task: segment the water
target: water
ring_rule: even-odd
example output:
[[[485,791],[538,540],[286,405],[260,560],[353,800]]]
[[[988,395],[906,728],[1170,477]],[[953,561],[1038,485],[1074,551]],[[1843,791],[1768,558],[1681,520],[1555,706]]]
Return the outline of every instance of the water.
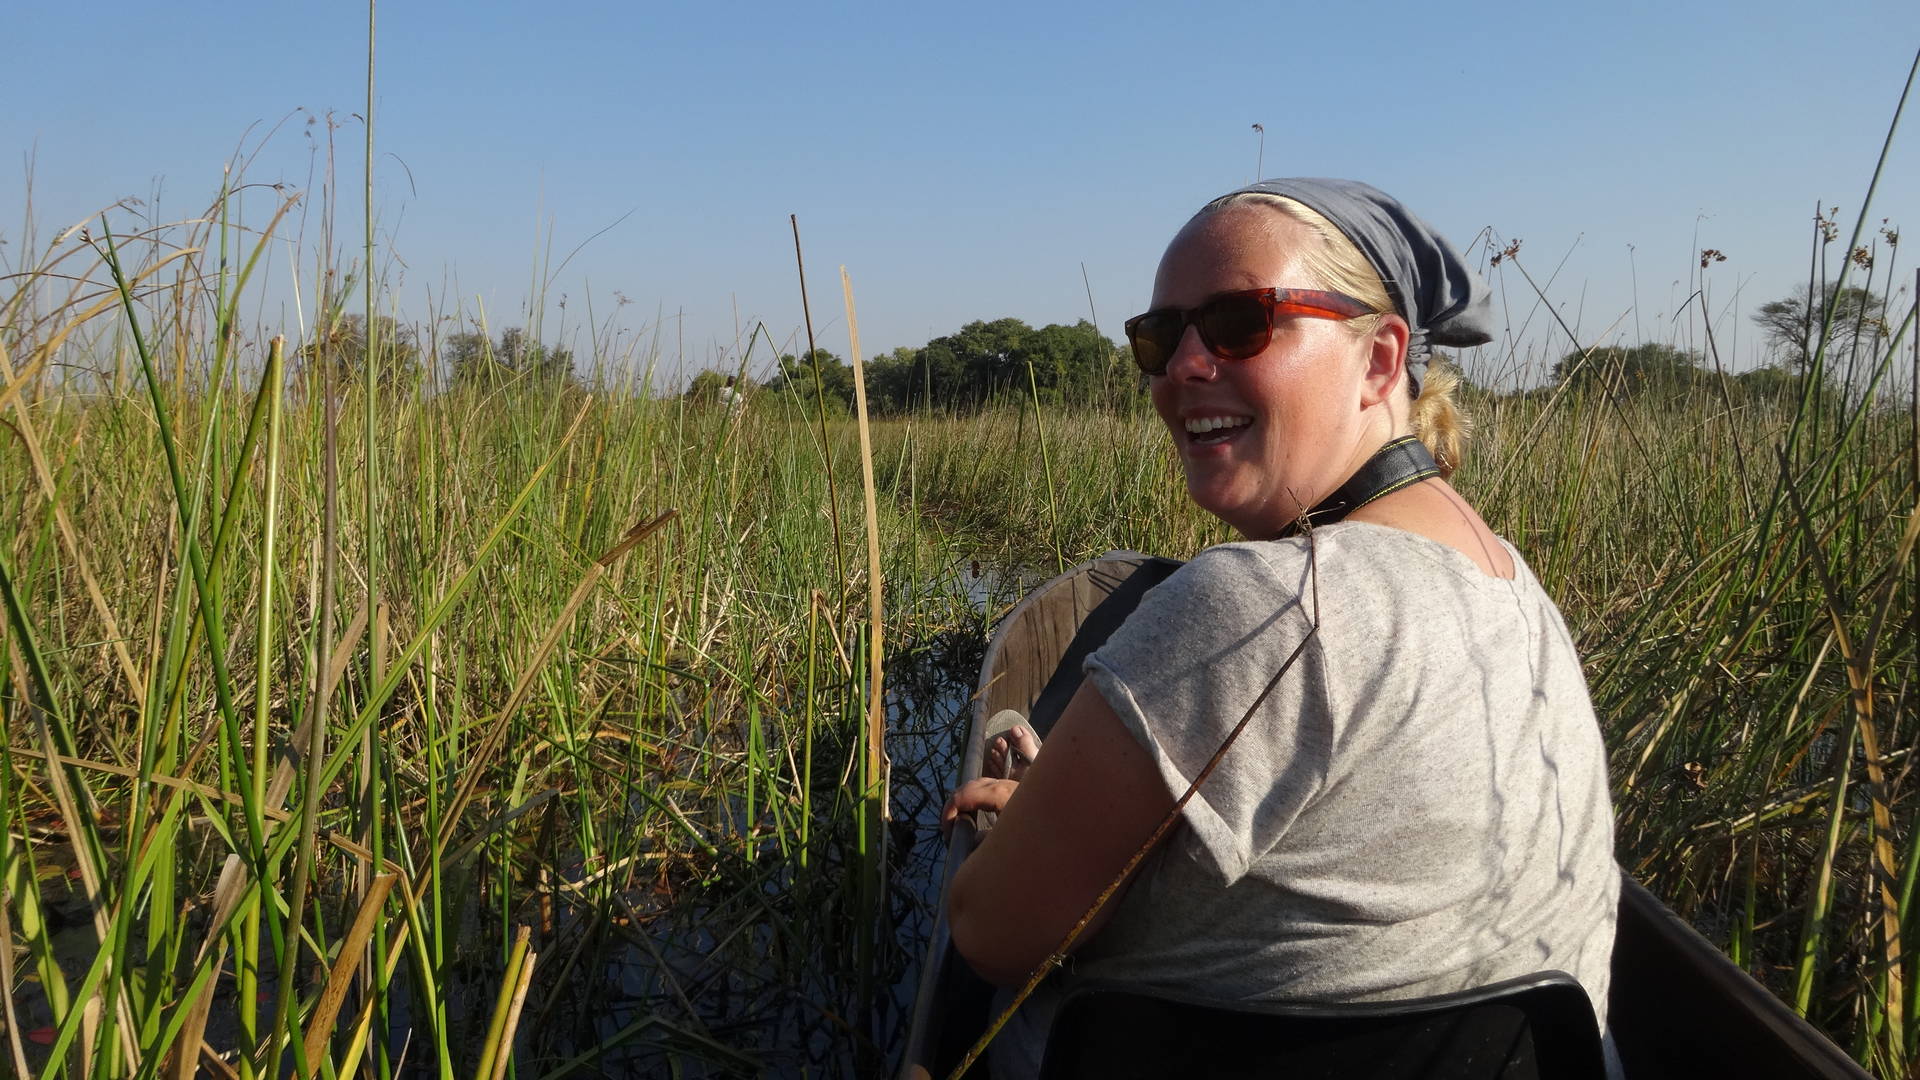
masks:
[[[939,813],[957,773],[989,622],[1020,596],[1035,574],[998,571],[967,562],[930,584],[927,591],[960,600],[966,617],[917,640],[897,642],[886,661],[890,810],[886,923],[872,967],[877,976],[865,1015],[859,1015],[857,913],[838,909],[849,897],[840,879],[858,872],[855,866],[830,866],[824,874],[799,874],[770,838],[759,846],[757,865],[767,868],[758,890],[739,890],[732,881],[702,894],[700,882],[690,882],[666,904],[672,911],[647,932],[647,945],[627,950],[611,962],[618,972],[619,994],[594,1001],[592,1032],[573,1040],[578,1053],[651,1020],[651,1025],[596,1063],[610,1075],[819,1077],[865,1075],[892,1069],[904,1047],[925,948],[937,911],[945,846],[939,830]],[[789,924],[815,936],[800,941],[781,927]],[[725,1053],[721,1046],[752,1047],[742,1055]],[[729,815],[743,821],[745,807],[735,804]]]

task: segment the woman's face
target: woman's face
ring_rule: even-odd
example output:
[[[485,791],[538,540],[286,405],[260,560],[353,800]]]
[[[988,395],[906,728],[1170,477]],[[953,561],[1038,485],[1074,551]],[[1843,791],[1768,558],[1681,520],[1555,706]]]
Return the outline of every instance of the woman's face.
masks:
[[[1209,353],[1195,328],[1187,328],[1163,375],[1151,377],[1152,399],[1178,450],[1193,500],[1252,540],[1273,537],[1344,482],[1392,432],[1381,374],[1381,332],[1358,337],[1349,326],[1335,320],[1281,315],[1265,352],[1246,360],[1223,360]],[[1269,207],[1237,204],[1188,224],[1169,246],[1156,274],[1152,308],[1189,309],[1225,292],[1272,287],[1316,288],[1297,255],[1319,240],[1307,227]],[[1392,315],[1381,323],[1405,325]],[[1384,381],[1399,384],[1391,370]]]

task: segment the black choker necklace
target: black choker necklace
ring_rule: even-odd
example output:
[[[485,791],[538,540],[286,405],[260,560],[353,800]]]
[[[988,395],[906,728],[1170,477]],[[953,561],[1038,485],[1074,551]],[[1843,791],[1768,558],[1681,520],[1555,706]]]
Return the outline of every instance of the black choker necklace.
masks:
[[[1355,510],[1381,497],[1421,481],[1441,475],[1441,471],[1427,447],[1414,435],[1406,435],[1387,442],[1338,489],[1281,532],[1282,539],[1299,533],[1303,526],[1319,526],[1339,521]]]

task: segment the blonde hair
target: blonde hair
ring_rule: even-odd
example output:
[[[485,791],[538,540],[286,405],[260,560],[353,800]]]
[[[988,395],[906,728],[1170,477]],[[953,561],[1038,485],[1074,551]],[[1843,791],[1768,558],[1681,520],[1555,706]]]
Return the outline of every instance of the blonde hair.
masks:
[[[1300,253],[1300,260],[1317,285],[1349,295],[1382,313],[1396,310],[1396,306],[1382,279],[1369,260],[1335,224],[1311,207],[1291,198],[1259,192],[1243,192],[1221,197],[1201,208],[1196,219],[1238,204],[1268,206],[1306,227],[1317,236],[1321,244]],[[1461,464],[1470,433],[1470,423],[1452,396],[1460,384],[1458,373],[1435,357],[1428,364],[1418,397],[1413,400],[1408,422],[1414,434],[1428,447],[1445,477],[1450,477]],[[1370,335],[1379,325],[1378,315],[1348,320],[1345,324],[1358,336]]]

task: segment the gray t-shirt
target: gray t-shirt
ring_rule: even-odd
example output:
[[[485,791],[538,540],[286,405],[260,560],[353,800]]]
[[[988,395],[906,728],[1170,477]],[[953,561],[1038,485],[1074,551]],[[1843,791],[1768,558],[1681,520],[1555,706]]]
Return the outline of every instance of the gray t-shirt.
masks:
[[[1110,923],[1069,965],[1076,977],[1115,978],[1223,1000],[1378,1001],[1443,994],[1547,969],[1566,970],[1587,987],[1603,1029],[1619,886],[1604,750],[1574,646],[1558,610],[1515,551],[1515,580],[1493,579],[1453,548],[1401,530],[1350,521],[1316,529],[1317,586],[1306,538],[1211,547],[1147,595],[1133,616],[1086,663],[1087,677],[1150,754],[1174,796],[1183,793],[1308,632],[1317,607],[1320,628],[1184,811],[1184,822],[1143,869]]]

